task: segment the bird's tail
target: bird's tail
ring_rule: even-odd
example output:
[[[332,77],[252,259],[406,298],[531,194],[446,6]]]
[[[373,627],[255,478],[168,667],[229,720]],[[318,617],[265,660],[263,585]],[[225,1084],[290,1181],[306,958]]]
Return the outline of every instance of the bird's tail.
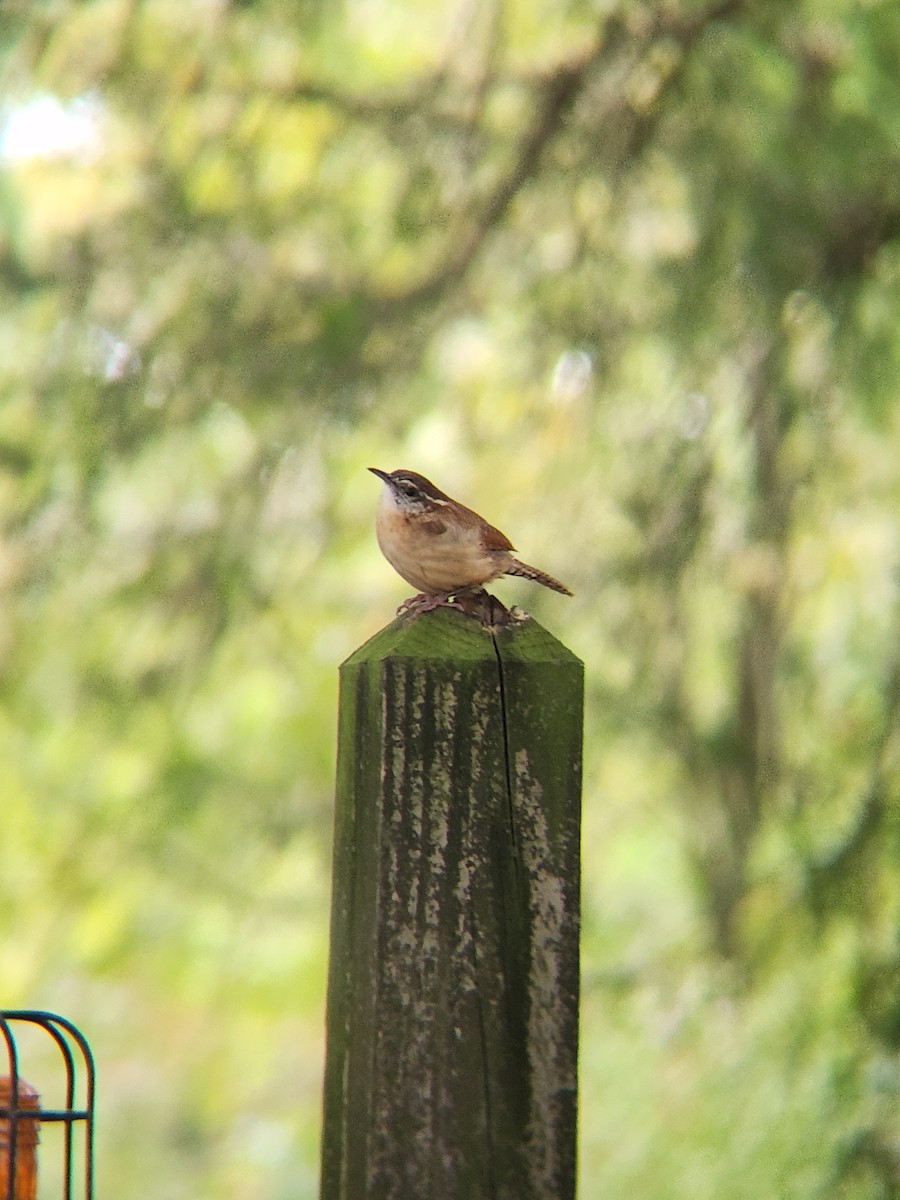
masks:
[[[509,575],[520,576],[540,584],[559,593],[570,596],[573,594],[564,584],[542,571],[536,568],[510,557],[508,565],[503,573]]]

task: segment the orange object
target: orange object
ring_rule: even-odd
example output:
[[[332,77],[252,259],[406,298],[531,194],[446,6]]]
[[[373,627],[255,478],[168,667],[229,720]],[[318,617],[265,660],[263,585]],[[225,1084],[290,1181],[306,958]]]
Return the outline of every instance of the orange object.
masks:
[[[5,1200],[36,1200],[37,1181],[36,1147],[39,1140],[39,1118],[18,1117],[14,1124],[16,1136],[15,1151],[15,1168],[12,1197],[8,1189],[12,1118],[3,1115],[0,1119],[0,1199]],[[39,1112],[39,1094],[20,1078],[17,1091],[18,1109]],[[11,1078],[0,1078],[0,1108],[10,1109],[12,1102],[12,1087]]]

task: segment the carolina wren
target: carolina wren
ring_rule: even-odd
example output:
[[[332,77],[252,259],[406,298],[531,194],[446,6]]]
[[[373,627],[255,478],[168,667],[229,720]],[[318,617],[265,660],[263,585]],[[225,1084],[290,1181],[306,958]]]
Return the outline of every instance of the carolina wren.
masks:
[[[568,588],[553,577],[512,557],[514,548],[507,537],[472,510],[448,496],[419,473],[402,469],[388,473],[377,468],[368,468],[384,482],[376,517],[376,536],[384,556],[399,574],[423,594],[401,607],[423,611],[446,604],[451,595],[480,587],[502,575],[521,576],[565,595],[572,595]]]

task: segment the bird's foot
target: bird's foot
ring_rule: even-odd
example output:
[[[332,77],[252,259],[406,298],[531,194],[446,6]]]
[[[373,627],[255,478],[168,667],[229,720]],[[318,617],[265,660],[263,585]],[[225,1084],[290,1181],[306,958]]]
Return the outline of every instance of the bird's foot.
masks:
[[[397,615],[413,620],[422,614],[441,608],[451,608],[478,619],[484,628],[491,630],[526,620],[525,614],[515,607],[508,609],[495,597],[479,587],[471,587],[448,593],[421,593],[405,601],[397,610]]]
[[[424,613],[444,607],[460,609],[462,607],[456,600],[450,598],[455,594],[437,593],[421,593],[404,601],[397,609],[397,616],[407,616],[413,619]]]

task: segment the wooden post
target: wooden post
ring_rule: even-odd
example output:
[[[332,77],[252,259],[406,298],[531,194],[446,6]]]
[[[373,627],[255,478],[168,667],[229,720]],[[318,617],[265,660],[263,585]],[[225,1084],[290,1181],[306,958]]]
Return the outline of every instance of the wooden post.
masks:
[[[439,609],[411,621],[397,620],[359,649],[342,665],[320,1199],[329,1200],[572,1200],[575,1194],[579,953],[580,825],[583,671],[581,662],[531,618],[490,631],[469,615]]]

